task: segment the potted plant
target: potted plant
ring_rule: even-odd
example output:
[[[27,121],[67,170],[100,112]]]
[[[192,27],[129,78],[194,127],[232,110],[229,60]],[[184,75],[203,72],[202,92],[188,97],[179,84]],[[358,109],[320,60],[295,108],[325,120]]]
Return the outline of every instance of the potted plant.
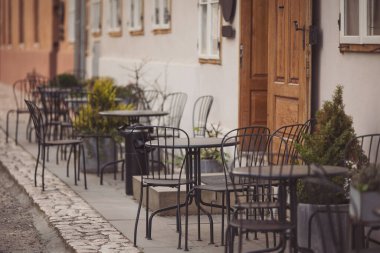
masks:
[[[355,132],[353,126],[352,118],[345,114],[343,100],[343,87],[338,85],[333,96],[332,101],[326,101],[316,115],[316,126],[314,132],[304,136],[304,143],[295,145],[303,161],[308,164],[345,166],[344,158],[346,144],[355,137]],[[309,222],[311,217],[317,212],[322,212],[326,209],[327,205],[340,205],[334,206],[334,210],[338,209],[348,212],[349,180],[347,176],[335,176],[328,179],[341,190],[335,192],[323,185],[300,180],[297,186],[297,195],[299,203],[298,207],[297,216],[298,244],[302,247],[308,247]],[[311,229],[311,248],[316,252],[322,252],[322,237],[330,232],[325,228],[321,228],[312,224]],[[342,224],[348,224],[348,215],[342,215]],[[361,147],[357,144],[353,149],[358,153],[362,153]],[[326,224],[328,224],[327,217],[319,219],[321,220],[325,219]],[[349,232],[342,238],[349,238]]]
[[[201,150],[200,154],[201,158],[201,173],[208,173],[221,172],[223,171],[222,160],[221,152],[219,148],[205,148]],[[216,124],[218,125],[210,124],[211,128],[207,129],[206,130],[206,134],[211,138],[218,138],[222,133],[220,125],[220,123]]]
[[[350,214],[354,219],[359,220],[363,222],[372,222],[379,221],[380,217],[374,214],[374,209],[379,208],[380,198],[380,165],[371,164],[368,166],[363,168],[353,175],[351,182],[350,193]]]
[[[84,146],[86,153],[86,168],[88,172],[96,172],[98,168],[97,160],[98,156],[100,161],[99,167],[107,163],[115,160],[115,141],[122,141],[118,134],[117,129],[123,123],[121,119],[110,118],[99,115],[100,111],[133,109],[133,105],[126,105],[115,102],[116,92],[113,79],[107,78],[100,78],[89,82],[92,87],[89,94],[88,103],[79,110],[78,115],[73,123],[74,124],[74,128],[80,135],[84,137]],[[99,155],[97,152],[99,149]]]

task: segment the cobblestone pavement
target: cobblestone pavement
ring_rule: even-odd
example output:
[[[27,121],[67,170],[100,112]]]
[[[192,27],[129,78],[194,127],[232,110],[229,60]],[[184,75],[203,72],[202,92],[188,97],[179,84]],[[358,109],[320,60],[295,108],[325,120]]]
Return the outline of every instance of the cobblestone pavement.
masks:
[[[0,130],[0,159],[3,165],[19,185],[23,187],[35,206],[46,216],[50,225],[54,228],[67,244],[68,247],[77,252],[140,252],[140,250],[134,247],[132,243],[105,219],[82,199],[70,188],[48,170],[45,170],[45,181],[50,187],[42,193],[41,187],[34,187],[34,175],[35,159],[21,147],[16,145],[12,139],[6,144],[4,131]],[[1,84],[0,100],[2,101],[0,107],[0,116],[4,122],[6,111],[10,108],[15,108],[11,90],[11,86],[6,86]]]
[[[48,226],[46,221],[37,209],[32,205],[30,200],[26,195],[22,188],[15,183],[1,164],[0,165],[0,243],[0,252],[53,252],[73,252],[66,248],[64,243],[54,230]]]

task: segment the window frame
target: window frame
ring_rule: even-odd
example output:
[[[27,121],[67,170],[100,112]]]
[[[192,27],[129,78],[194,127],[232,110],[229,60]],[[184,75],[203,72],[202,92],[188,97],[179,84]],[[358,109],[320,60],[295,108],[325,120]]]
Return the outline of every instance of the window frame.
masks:
[[[359,35],[345,35],[345,0],[340,0],[340,15],[339,19],[340,27],[339,35],[340,39],[340,48],[339,46],[341,52],[380,52],[380,35],[367,35],[368,17],[368,13],[367,9],[369,1],[367,0],[358,0],[359,12],[358,24],[359,28]]]
[[[128,26],[129,33],[132,35],[143,35],[144,33],[144,0],[129,0],[128,3],[128,13],[129,13],[128,17],[129,17],[127,26]],[[132,12],[134,9],[136,12],[136,8],[132,9],[132,4],[136,4],[137,2],[139,5],[139,12],[137,13],[132,13]],[[135,25],[139,20],[139,24],[134,26],[130,25],[132,24],[132,17],[135,17],[134,22]]]
[[[156,0],[154,0],[153,1],[153,10],[152,23],[153,33],[156,34],[164,34],[169,33],[171,32],[172,14],[172,1],[170,0],[157,0],[158,2],[159,18],[159,23],[156,23],[156,17],[155,13],[156,7]],[[169,20],[167,24],[164,23],[164,1],[167,1],[168,8],[169,14],[168,13]]]
[[[108,3],[108,34],[112,37],[120,37],[122,34],[122,23],[123,17],[122,8],[123,4],[121,0],[109,0]],[[113,15],[113,11],[112,4],[114,3],[118,3],[119,6],[117,7],[116,5],[116,13],[118,15]],[[116,24],[118,24],[118,26],[113,27],[113,21],[115,21]],[[117,17],[120,17],[120,21],[118,21]],[[113,17],[117,19],[115,20],[112,20],[112,19]]]
[[[102,25],[103,1],[101,0],[91,0],[90,11],[90,26],[91,34],[95,37],[97,37],[101,35],[102,29]],[[97,10],[98,12],[98,20],[94,20],[95,16],[94,14],[96,10],[94,9],[96,4],[98,5],[99,9]]]
[[[75,26],[76,18],[76,0],[69,0],[67,6],[66,4],[67,12],[67,24],[66,22],[67,29],[67,33],[66,41],[70,43],[74,43],[75,41],[75,34],[76,24]]]
[[[198,54],[199,62],[202,63],[217,64],[221,64],[222,39],[221,34],[222,18],[220,5],[218,0],[198,0],[198,23],[199,27],[198,31]],[[218,16],[216,17],[218,24],[218,29],[216,30],[217,34],[218,42],[218,53],[213,55],[212,50],[212,40],[213,34],[211,30],[212,24],[213,23],[212,16],[212,5],[217,3],[218,7]],[[203,27],[202,18],[202,9],[201,5],[206,5],[207,10],[206,25],[207,29],[206,34],[207,38],[206,39],[206,54],[202,53],[202,25]]]

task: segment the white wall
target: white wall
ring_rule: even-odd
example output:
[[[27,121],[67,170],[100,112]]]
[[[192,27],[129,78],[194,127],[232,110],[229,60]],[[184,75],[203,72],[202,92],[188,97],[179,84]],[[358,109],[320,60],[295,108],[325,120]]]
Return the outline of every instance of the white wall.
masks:
[[[320,106],[324,100],[330,99],[334,90],[336,85],[340,84],[344,86],[344,101],[346,105],[346,112],[353,117],[354,125],[357,134],[362,134],[380,132],[380,54],[376,53],[347,53],[341,54],[339,50],[339,31],[337,23],[339,12],[339,0],[322,0],[320,8],[321,18],[320,17],[322,36],[320,46],[320,69],[319,82]]]
[[[124,0],[122,37],[110,37],[107,32],[107,17],[106,10],[108,1],[103,1],[103,28],[101,37],[95,40],[101,41],[99,74],[113,77],[120,84],[126,84],[131,81],[130,72],[126,68],[132,69],[143,60],[146,62],[144,79],[145,83],[152,83],[156,80],[168,92],[184,91],[189,95],[182,121],[181,127],[190,133],[192,132],[191,120],[193,105],[197,97],[210,94],[214,96],[214,104],[210,113],[209,122],[221,123],[224,129],[231,129],[238,126],[238,93],[239,83],[238,76],[239,18],[235,18],[234,22],[237,32],[235,39],[222,39],[222,65],[200,64],[197,51],[198,25],[198,0],[172,1],[172,21],[170,34],[153,35],[152,28],[153,1],[144,1],[144,36],[131,36],[128,31],[127,24],[128,11],[126,5],[127,1]],[[91,73],[92,52],[88,49],[87,66]],[[89,49],[91,49],[94,39],[91,35],[89,41]]]

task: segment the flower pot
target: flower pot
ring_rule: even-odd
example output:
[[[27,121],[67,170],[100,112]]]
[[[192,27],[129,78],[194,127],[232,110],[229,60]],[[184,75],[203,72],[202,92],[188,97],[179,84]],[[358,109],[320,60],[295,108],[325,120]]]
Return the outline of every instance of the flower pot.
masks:
[[[98,137],[99,163],[99,169],[101,169],[104,165],[108,163],[116,160],[116,150],[115,143],[113,139],[109,137]],[[98,168],[97,159],[97,154],[96,137],[84,137],[83,140],[85,156],[86,170],[87,173],[97,173]],[[103,172],[114,172],[114,167],[109,165]]]
[[[212,173],[223,172],[223,168],[222,164],[220,164],[217,160],[211,159],[202,159],[200,164],[201,168],[201,173]]]
[[[374,209],[379,207],[380,199],[380,192],[362,192],[358,191],[355,187],[350,187],[350,205],[349,212],[351,217],[362,222],[376,222],[380,221],[380,217],[374,214]]]
[[[347,252],[350,244],[350,234],[351,236],[348,210],[348,204],[334,205],[330,205],[330,210],[339,210],[339,213],[332,212],[328,214],[326,205],[321,205],[307,204],[299,203],[297,210],[297,237],[298,245],[303,248],[308,248],[312,249],[314,253],[318,253],[327,252],[331,253],[338,252]],[[334,235],[338,235],[342,236],[338,240],[344,247],[341,251],[337,251],[333,239],[333,231],[334,229]],[[309,233],[310,235],[310,245],[308,245],[309,241]]]

